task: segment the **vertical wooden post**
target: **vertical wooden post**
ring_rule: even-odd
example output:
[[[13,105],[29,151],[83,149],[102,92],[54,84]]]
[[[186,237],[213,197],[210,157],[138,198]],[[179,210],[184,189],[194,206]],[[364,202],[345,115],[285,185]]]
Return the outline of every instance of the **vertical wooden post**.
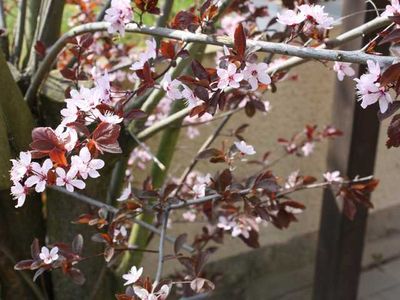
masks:
[[[313,300],[355,300],[357,296],[367,219],[368,211],[364,207],[358,206],[355,221],[351,221],[343,215],[331,190],[328,189],[324,191],[314,281]],[[339,170],[351,178],[357,175],[364,176],[373,174],[376,156],[379,128],[379,122],[377,118],[377,105],[363,109],[355,100],[354,82],[347,80],[347,82],[337,84],[333,106],[333,124],[345,132],[346,136],[330,144],[327,157],[328,171]],[[376,12],[370,12],[345,19],[344,30],[348,30],[362,23],[376,18]],[[353,1],[344,1],[343,16],[366,9],[373,9],[370,5],[366,5],[364,0],[357,0]],[[358,49],[365,44],[375,36],[371,35],[354,42],[350,45],[346,45],[346,49]],[[384,8],[388,2],[384,0],[374,1],[378,8]],[[360,66],[359,75],[365,72],[366,66]]]

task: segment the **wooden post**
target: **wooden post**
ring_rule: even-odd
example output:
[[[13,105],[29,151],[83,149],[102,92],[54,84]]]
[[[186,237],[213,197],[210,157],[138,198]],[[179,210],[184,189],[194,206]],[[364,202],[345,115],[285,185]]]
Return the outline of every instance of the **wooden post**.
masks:
[[[357,296],[368,211],[363,206],[358,206],[354,221],[350,221],[342,212],[331,190],[327,189],[324,193],[318,243],[314,283],[313,300],[355,300]],[[333,124],[345,132],[345,136],[330,144],[327,158],[328,170],[339,170],[351,178],[357,175],[364,176],[373,174],[376,156],[379,128],[379,122],[377,118],[377,105],[363,109],[355,100],[354,82],[349,80],[337,84],[333,106]],[[345,19],[344,26],[344,31],[376,17],[376,12],[370,12]],[[364,0],[345,1],[343,15],[366,9],[372,9],[371,5],[366,5]],[[346,49],[358,49],[372,39],[375,35],[366,36],[361,40],[355,41],[350,45],[346,45]],[[388,2],[384,0],[373,1],[378,8],[384,8]],[[366,66],[360,66],[359,75],[365,72]]]

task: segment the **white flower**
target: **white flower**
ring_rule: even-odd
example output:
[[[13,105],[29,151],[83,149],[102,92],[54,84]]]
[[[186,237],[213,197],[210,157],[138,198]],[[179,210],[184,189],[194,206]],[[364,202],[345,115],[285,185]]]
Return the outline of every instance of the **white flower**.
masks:
[[[151,40],[146,40],[146,42],[147,48],[145,54],[146,52],[147,59],[155,59],[157,56],[157,44],[154,38],[149,39]]]
[[[58,247],[54,247],[50,250],[46,247],[43,246],[41,249],[41,253],[39,255],[40,259],[46,264],[50,264],[54,261],[55,261],[59,258],[58,251],[59,250]]]
[[[267,85],[271,83],[271,79],[269,75],[267,74],[268,64],[264,63],[260,63],[256,64],[248,64],[243,71],[244,79],[245,80],[251,85],[253,91],[257,89],[258,87],[258,83],[260,82]]]
[[[64,148],[68,151],[72,151],[75,147],[76,144],[78,140],[78,135],[77,131],[73,128],[69,127],[64,127],[63,125],[59,125],[54,131],[54,132],[57,136],[58,139],[63,142]]]
[[[74,188],[83,189],[84,189],[86,185],[85,184],[82,180],[76,179],[76,178],[78,171],[76,168],[72,168],[66,173],[64,169],[59,167],[55,170],[58,176],[56,180],[56,185],[59,186],[65,186],[66,188],[69,192],[73,192]]]
[[[157,293],[151,292],[150,294],[146,289],[139,287],[134,287],[134,291],[137,297],[142,300],[165,300],[167,297],[170,291],[170,289],[168,285],[163,285]]]
[[[284,25],[291,26],[297,25],[301,23],[305,20],[305,18],[304,14],[298,13],[292,10],[286,10],[281,13],[277,13],[277,21],[282,24]]]
[[[223,89],[227,87],[238,88],[240,87],[240,83],[243,79],[244,78],[243,74],[239,73],[236,73],[237,69],[235,64],[231,63],[230,62],[227,68],[228,69],[224,69],[218,68],[217,70],[217,74],[219,78],[218,87],[219,89]]]
[[[308,143],[305,143],[301,149],[303,153],[303,155],[307,157],[308,156],[313,152],[315,147],[314,143],[310,142],[306,142]]]
[[[27,187],[31,187],[35,185],[35,191],[39,193],[43,192],[44,191],[46,186],[48,173],[53,166],[51,159],[46,159],[41,167],[37,162],[32,163],[32,169],[33,175],[32,175],[26,180],[25,184]]]
[[[79,156],[75,155],[71,157],[71,168],[74,168],[78,170],[80,175],[83,179],[87,179],[88,176],[92,178],[96,178],[100,176],[99,172],[97,170],[103,168],[105,164],[103,160],[99,159],[92,159],[91,156],[89,149],[87,147],[83,147],[79,152]]]
[[[197,216],[196,217],[196,213],[192,210],[189,210],[187,211],[182,214],[183,219],[189,222],[193,222],[195,221]]]
[[[12,165],[12,167],[10,171],[10,177],[12,181],[18,181],[22,179],[31,168],[32,164],[31,160],[32,158],[31,154],[28,150],[27,152],[20,152],[19,159],[15,160],[16,159],[11,159]]]
[[[122,278],[127,281],[123,284],[126,286],[126,285],[130,285],[134,283],[139,279],[143,272],[143,267],[142,267],[139,269],[136,268],[136,266],[133,266],[127,274],[122,275]]]
[[[17,204],[14,206],[17,208],[22,207],[26,199],[26,195],[28,194],[29,190],[27,186],[26,185],[22,185],[21,183],[17,181],[18,182],[14,182],[14,184],[11,188],[11,194],[15,201],[16,200],[17,200]]]
[[[229,219],[224,216],[219,216],[218,220],[217,227],[222,229],[226,231],[228,231],[232,229],[235,225],[236,223],[229,218]]]
[[[62,125],[66,125],[70,123],[72,123],[76,121],[79,115],[79,113],[78,109],[75,105],[69,104],[66,105],[68,106],[60,111],[60,112],[63,118],[61,123]]]
[[[237,222],[234,226],[231,233],[232,237],[237,237],[241,235],[245,238],[248,239],[250,236],[251,226],[245,224],[241,222]]]
[[[252,155],[256,154],[256,151],[255,151],[253,146],[251,145],[246,144],[244,141],[239,141],[241,142],[234,142],[235,147],[242,153],[240,154]]]
[[[104,20],[112,24],[108,27],[108,31],[111,35],[118,31],[122,37],[125,33],[125,25],[131,21],[133,16],[133,12],[131,7],[130,0],[112,0],[110,8],[106,10],[106,14]]]
[[[206,188],[206,184],[195,184],[192,189],[195,196],[195,198],[197,198],[204,197],[205,195]]]
[[[131,199],[132,192],[131,183],[129,182],[127,187],[123,190],[120,196],[117,200],[118,201],[124,201],[129,199],[130,197]]]
[[[399,0],[391,0],[391,5],[387,5],[385,10],[382,14],[383,17],[387,17],[391,16],[398,15],[400,14],[400,5]]]
[[[295,187],[297,183],[297,179],[300,171],[299,170],[292,172],[288,177],[287,182],[285,184],[285,189],[289,189]]]
[[[182,95],[179,89],[181,82],[175,79],[173,80],[172,81],[171,76],[168,72],[164,77],[161,83],[161,85],[166,92],[166,95],[169,99],[174,100],[183,98],[182,97]]]
[[[122,122],[124,120],[121,117],[113,113],[114,112],[107,111],[103,114],[98,110],[96,110],[95,115],[103,122],[111,124],[117,124]]]
[[[343,178],[340,176],[340,172],[338,171],[335,171],[331,172],[327,172],[323,174],[323,176],[327,182],[331,183],[334,182],[343,182]]]
[[[337,62],[335,62],[333,68],[334,71],[337,72],[337,77],[339,81],[343,81],[344,77],[347,76],[351,77],[355,75],[355,70],[351,67],[351,63]]]

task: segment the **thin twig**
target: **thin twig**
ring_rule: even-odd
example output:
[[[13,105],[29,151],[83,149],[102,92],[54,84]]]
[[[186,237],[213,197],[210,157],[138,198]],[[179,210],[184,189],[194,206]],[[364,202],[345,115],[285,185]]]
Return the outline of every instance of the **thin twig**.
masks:
[[[162,275],[164,260],[164,249],[165,239],[170,209],[167,207],[163,213],[162,216],[162,224],[160,238],[159,244],[158,263],[157,269],[154,286],[156,286],[160,281]]]
[[[178,186],[175,192],[175,195],[177,195],[183,186],[189,173],[193,170],[198,162],[197,155],[207,149],[219,135],[222,130],[228,122],[233,115],[234,114],[230,114],[226,116],[225,116],[223,120],[214,131],[205,141],[199,149],[195,157],[194,157],[189,165],[184,171],[179,180],[177,184]]]
[[[329,50],[325,49],[305,48],[297,46],[261,41],[247,40],[247,45],[252,46],[263,52],[273,53],[310,59],[340,61],[355,63],[365,63],[369,60],[373,60],[383,65],[391,65],[396,59],[395,57],[374,55],[362,53],[358,51]],[[40,84],[47,75],[53,63],[70,38],[86,33],[91,32],[106,31],[110,25],[108,22],[96,22],[78,26],[65,33],[51,48],[33,77],[32,82],[25,96],[26,100],[31,103],[35,97]],[[139,28],[134,24],[126,24],[126,32],[130,32],[170,38],[187,42],[200,43],[231,47],[233,44],[233,38],[224,36],[214,36],[164,28],[159,28],[143,26]],[[368,30],[375,29],[379,26],[385,26],[388,22],[388,18],[379,17],[375,22],[366,23],[371,27],[360,26],[352,34],[352,39],[362,35]]]
[[[117,213],[119,211],[116,207],[106,204],[102,202],[79,193],[73,192],[68,191],[64,188],[52,185],[54,186],[49,186],[49,188],[68,195],[72,197],[81,202],[100,208],[104,208],[113,213]],[[160,230],[154,226],[138,219],[132,219],[132,221],[152,232],[159,235],[162,234]],[[182,248],[189,252],[193,252],[194,250],[190,245],[184,244]],[[175,243],[176,238],[166,235],[165,238],[168,242]]]

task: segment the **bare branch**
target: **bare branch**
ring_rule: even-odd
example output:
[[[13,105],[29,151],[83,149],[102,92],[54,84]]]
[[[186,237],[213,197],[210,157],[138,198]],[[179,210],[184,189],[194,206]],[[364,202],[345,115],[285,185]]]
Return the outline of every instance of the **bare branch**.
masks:
[[[158,256],[159,254],[158,261],[157,271],[156,274],[155,281],[154,285],[156,286],[159,282],[161,278],[162,274],[163,267],[164,261],[164,247],[166,232],[169,215],[170,210],[168,209],[170,208],[166,208],[162,215],[162,224],[160,238]]]
[[[49,186],[49,188],[68,195],[80,201],[99,208],[104,208],[113,213],[117,213],[118,209],[115,207],[104,203],[97,200],[81,194],[74,192],[69,192],[64,188],[52,185],[54,186]],[[132,221],[152,232],[156,234],[161,235],[161,230],[152,225],[142,221],[138,219],[133,219]],[[165,235],[165,239],[171,243],[175,243],[176,238],[171,236]],[[186,244],[182,247],[188,252],[192,252],[195,250],[190,246]]]
[[[281,54],[291,56],[295,56],[307,59],[338,61],[357,63],[365,63],[369,60],[373,60],[383,65],[388,65],[393,63],[396,58],[388,56],[382,56],[367,54],[357,51],[330,50],[324,49],[307,48],[277,43],[266,42],[262,41],[248,40],[246,45],[255,47],[262,52]],[[53,46],[41,64],[38,70],[32,78],[32,82],[26,94],[25,99],[30,103],[32,102],[42,81],[47,75],[54,61],[62,50],[70,38],[86,33],[91,32],[106,31],[109,26],[108,22],[96,22],[78,26],[65,33]],[[170,38],[187,42],[209,44],[223,46],[233,46],[233,39],[225,36],[213,36],[202,34],[164,28],[160,28],[143,26],[138,28],[136,24],[130,24],[126,25],[126,31],[129,32]],[[368,31],[372,31],[379,27],[385,26],[388,22],[388,18],[378,18],[379,20],[373,23],[368,23],[371,27],[360,26],[356,32],[352,32],[352,38],[358,37]]]
[[[27,6],[27,0],[21,0],[19,5],[18,14],[18,21],[16,25],[15,34],[15,38],[14,40],[15,42],[13,46],[14,47],[13,60],[13,64],[18,65],[22,48],[24,32],[25,30],[25,22]]]

